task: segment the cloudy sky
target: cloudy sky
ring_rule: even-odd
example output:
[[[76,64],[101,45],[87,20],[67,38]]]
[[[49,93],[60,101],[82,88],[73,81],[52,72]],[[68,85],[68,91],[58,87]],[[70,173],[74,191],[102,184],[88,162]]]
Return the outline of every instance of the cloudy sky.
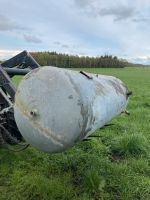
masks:
[[[8,58],[25,49],[29,51],[54,51],[72,54],[95,56],[107,54],[117,55],[130,61],[140,63],[150,64],[150,0],[101,0],[23,0],[0,0],[0,60]]]

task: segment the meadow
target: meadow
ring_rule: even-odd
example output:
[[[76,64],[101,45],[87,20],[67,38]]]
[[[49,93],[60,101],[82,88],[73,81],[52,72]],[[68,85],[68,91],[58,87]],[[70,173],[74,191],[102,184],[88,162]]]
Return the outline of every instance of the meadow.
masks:
[[[66,152],[57,154],[50,154],[42,152],[30,147],[24,151],[17,153],[11,152],[2,148],[0,150],[0,200],[87,200],[150,200],[150,68],[143,68],[101,69],[96,68],[92,69],[83,69],[84,71],[102,74],[113,75],[124,81],[133,94],[130,98],[128,109],[130,115],[123,114],[112,121],[112,125],[94,132],[98,137],[93,138],[92,140],[83,142]],[[15,83],[19,84],[20,77],[14,79]]]

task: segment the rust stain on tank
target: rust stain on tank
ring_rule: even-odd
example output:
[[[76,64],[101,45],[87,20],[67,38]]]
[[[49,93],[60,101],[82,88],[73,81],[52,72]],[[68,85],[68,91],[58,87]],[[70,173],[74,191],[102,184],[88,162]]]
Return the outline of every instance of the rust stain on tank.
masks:
[[[121,86],[119,85],[117,81],[113,80],[115,81],[109,80],[109,82],[111,85],[111,87],[112,85],[115,90],[117,94],[125,95],[125,93]]]
[[[129,95],[128,97],[129,90],[127,86],[122,82],[122,84],[121,82],[122,86],[126,89],[126,99],[128,99]]]
[[[106,90],[104,86],[102,86],[104,85],[98,82],[96,84],[96,95],[105,95],[106,94]]]

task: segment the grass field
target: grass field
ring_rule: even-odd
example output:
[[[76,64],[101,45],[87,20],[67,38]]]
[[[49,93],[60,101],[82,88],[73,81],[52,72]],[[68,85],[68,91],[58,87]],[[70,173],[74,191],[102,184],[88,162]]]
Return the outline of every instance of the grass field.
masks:
[[[130,116],[122,115],[115,119],[112,126],[102,130],[98,130],[95,134],[99,135],[100,137],[89,142],[83,142],[66,152],[59,154],[49,154],[41,152],[31,147],[24,151],[19,153],[14,153],[0,148],[0,200],[75,200],[110,200],[150,200],[150,68],[126,68],[124,69],[82,69],[85,71],[104,74],[114,75],[123,80],[131,91],[133,91],[133,95],[130,99],[128,109],[131,114]],[[14,80],[18,82],[19,78]]]

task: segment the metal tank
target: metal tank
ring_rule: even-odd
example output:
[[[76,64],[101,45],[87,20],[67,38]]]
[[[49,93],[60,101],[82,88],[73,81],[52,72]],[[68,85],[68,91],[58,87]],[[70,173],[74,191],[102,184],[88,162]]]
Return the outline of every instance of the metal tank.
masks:
[[[115,117],[125,110],[128,102],[128,90],[122,81],[114,77],[110,76],[90,74],[83,72],[78,72],[70,70],[47,66],[47,67],[38,68],[29,73],[24,77],[19,86],[15,96],[15,101],[14,112],[17,125],[24,138],[33,146],[43,151],[50,152],[63,152],[89,136],[96,130],[102,127],[109,122]]]

